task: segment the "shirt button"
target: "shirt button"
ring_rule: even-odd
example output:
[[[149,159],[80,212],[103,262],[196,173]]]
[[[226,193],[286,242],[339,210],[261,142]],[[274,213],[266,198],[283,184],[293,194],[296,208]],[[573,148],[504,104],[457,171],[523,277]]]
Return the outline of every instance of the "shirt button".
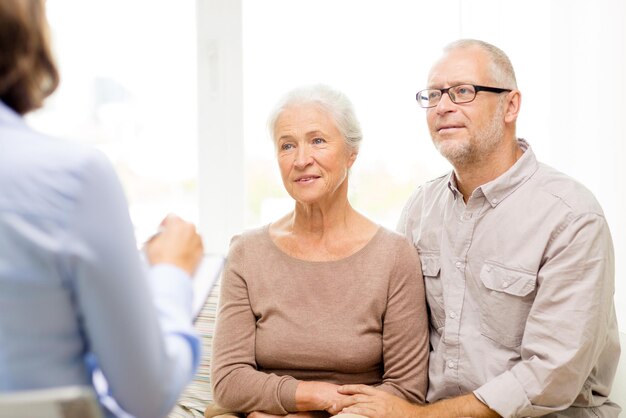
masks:
[[[448,363],[448,367],[451,369],[454,369],[455,367],[455,363],[453,361],[449,361]]]
[[[498,200],[496,199],[492,199],[491,202],[493,204],[497,204],[498,202]]]
[[[456,314],[455,312],[450,312],[449,317],[453,319],[455,319],[457,315]]]
[[[455,264],[455,265],[457,268],[461,268],[462,264],[460,261],[457,261]]]
[[[509,282],[505,281],[502,283],[502,286],[503,288],[507,288],[509,286]]]

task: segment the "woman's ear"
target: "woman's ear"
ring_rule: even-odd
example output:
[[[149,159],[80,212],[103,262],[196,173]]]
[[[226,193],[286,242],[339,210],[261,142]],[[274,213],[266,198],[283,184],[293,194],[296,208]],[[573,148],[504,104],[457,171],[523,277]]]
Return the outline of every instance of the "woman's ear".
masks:
[[[358,154],[358,152],[356,151],[349,151],[348,164],[348,168],[351,168],[355,161]]]

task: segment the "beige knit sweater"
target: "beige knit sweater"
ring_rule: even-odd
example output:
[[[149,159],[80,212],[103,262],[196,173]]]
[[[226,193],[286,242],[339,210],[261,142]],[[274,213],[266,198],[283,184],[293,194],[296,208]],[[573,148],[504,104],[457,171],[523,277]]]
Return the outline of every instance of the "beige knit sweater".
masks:
[[[296,411],[295,392],[299,380],[316,380],[340,384],[359,383],[371,385],[414,402],[424,400],[427,383],[428,361],[428,327],[422,276],[417,251],[400,235],[381,227],[367,245],[356,253],[341,260],[326,262],[303,261],[285,254],[271,241],[267,226],[233,238],[224,271],[212,354],[212,380],[214,399],[217,404],[230,409],[245,412],[257,410],[280,414]]]

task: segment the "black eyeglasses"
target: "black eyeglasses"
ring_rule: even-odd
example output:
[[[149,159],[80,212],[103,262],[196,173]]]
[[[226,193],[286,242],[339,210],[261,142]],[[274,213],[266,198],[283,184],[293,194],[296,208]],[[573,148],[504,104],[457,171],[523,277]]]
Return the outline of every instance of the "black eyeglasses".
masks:
[[[444,93],[447,93],[451,101],[457,104],[466,103],[473,101],[479,91],[483,91],[495,93],[511,92],[511,89],[506,89],[468,84],[462,84],[442,89],[426,89],[419,91],[416,95],[416,99],[419,105],[423,108],[431,108],[438,105]]]

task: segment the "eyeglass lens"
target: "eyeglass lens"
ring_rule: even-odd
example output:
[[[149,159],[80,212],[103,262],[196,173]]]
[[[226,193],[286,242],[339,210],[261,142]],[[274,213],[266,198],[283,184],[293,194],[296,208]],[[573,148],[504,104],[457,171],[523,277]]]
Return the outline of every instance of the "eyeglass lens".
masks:
[[[437,106],[444,92],[448,94],[452,102],[457,103],[463,103],[470,102],[476,97],[476,89],[471,85],[459,85],[444,89],[428,89],[420,91],[417,96],[419,104],[423,107],[432,107]]]

